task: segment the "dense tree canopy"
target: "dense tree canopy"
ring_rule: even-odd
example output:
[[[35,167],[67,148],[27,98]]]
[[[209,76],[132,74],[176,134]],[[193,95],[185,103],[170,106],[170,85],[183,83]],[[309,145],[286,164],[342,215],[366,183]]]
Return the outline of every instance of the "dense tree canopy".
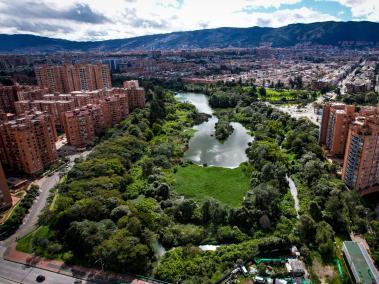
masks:
[[[84,162],[79,160],[58,188],[59,193],[52,211],[46,210],[41,222],[48,226],[52,233],[36,242],[36,250],[49,247],[50,256],[72,261],[122,272],[153,274],[161,280],[188,283],[209,283],[216,276],[234,267],[237,261],[246,261],[259,251],[275,248],[287,253],[290,246],[294,244],[302,247],[304,251],[315,250],[327,261],[336,253],[333,246],[335,234],[345,234],[352,230],[364,233],[368,223],[363,223],[364,203],[352,192],[348,191],[336,175],[335,171],[323,158],[317,142],[318,129],[306,120],[296,120],[256,100],[256,89],[252,92],[235,85],[241,92],[227,93],[227,86],[222,86],[225,90],[210,97],[211,103],[219,107],[234,107],[225,113],[230,121],[238,121],[251,131],[255,138],[247,150],[248,161],[245,170],[250,179],[250,188],[239,208],[231,208],[212,198],[199,201],[181,197],[176,193],[174,174],[176,167],[183,163],[182,157],[193,131],[194,119],[198,115],[193,106],[177,102],[171,93],[151,86],[150,101],[147,109],[134,111],[119,127],[109,131]],[[300,219],[297,220],[287,181],[288,176],[292,177],[298,186],[300,203]],[[202,252],[195,246],[212,243],[227,244],[215,252]],[[170,250],[157,262],[156,246],[158,242]]]

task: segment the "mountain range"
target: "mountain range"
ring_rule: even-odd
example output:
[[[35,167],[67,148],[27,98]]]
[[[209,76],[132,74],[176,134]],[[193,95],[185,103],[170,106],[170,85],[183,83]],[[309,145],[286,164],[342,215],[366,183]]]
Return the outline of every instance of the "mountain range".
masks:
[[[325,45],[339,46],[344,45],[363,47],[379,45],[379,23],[364,21],[360,22],[325,22],[305,24],[293,24],[278,28],[259,27],[241,28],[219,28],[151,35],[130,38],[99,41],[74,41],[22,34],[10,35],[0,34],[0,53],[24,53],[70,51],[97,51],[112,52],[136,50],[167,50],[209,48],[226,48],[230,47],[243,48],[252,48],[264,45],[270,45],[274,47],[290,47],[298,44]]]

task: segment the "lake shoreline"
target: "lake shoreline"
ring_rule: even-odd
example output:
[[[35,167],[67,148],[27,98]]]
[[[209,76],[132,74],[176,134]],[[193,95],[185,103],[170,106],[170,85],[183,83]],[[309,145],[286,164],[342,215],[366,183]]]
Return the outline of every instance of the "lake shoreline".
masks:
[[[191,161],[199,165],[222,167],[233,169],[239,167],[240,164],[248,160],[245,151],[248,147],[248,145],[254,138],[250,136],[249,132],[243,125],[238,122],[230,122],[234,130],[224,141],[217,140],[215,126],[219,120],[214,114],[213,109],[209,106],[208,98],[205,94],[195,93],[190,93],[178,92],[175,97],[180,101],[193,104],[199,112],[211,115],[209,120],[193,127],[196,132],[189,142],[188,148],[184,154],[184,159]]]

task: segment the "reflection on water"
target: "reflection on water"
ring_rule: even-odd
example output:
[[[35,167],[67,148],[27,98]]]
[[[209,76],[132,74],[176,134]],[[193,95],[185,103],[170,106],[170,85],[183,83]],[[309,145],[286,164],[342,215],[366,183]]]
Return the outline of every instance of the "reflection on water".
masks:
[[[206,164],[210,166],[216,166],[228,168],[237,168],[241,162],[247,161],[247,157],[245,151],[248,145],[253,139],[253,137],[249,135],[247,130],[240,123],[232,122],[231,124],[234,129],[233,133],[222,143],[215,138],[215,125],[218,121],[217,117],[213,116],[208,121],[194,127],[196,131],[195,135],[190,140],[188,150],[184,153],[184,158],[201,165]],[[186,93],[178,93],[176,97],[180,101],[186,101],[194,105],[198,111],[209,114],[213,114],[211,107],[209,106],[208,99],[204,94]]]

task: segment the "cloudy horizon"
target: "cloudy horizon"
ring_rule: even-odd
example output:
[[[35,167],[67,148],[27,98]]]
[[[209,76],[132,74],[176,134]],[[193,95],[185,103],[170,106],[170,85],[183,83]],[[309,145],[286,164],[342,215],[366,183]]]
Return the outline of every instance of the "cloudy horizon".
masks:
[[[202,0],[69,0],[62,1],[58,0],[20,0],[14,1],[0,0],[0,33],[7,34],[30,34],[81,41],[126,38],[155,34],[223,27],[250,27],[254,26],[269,27],[278,27],[296,23],[305,23],[329,21],[379,21],[379,1],[373,0],[236,0],[232,1]]]

